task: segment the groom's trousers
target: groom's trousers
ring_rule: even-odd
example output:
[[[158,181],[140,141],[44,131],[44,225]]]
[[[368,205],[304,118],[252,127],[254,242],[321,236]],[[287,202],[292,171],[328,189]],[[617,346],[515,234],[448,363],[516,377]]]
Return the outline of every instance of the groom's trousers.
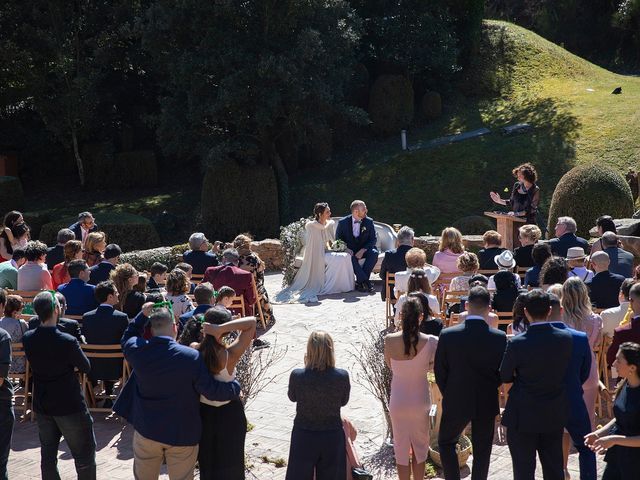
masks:
[[[351,258],[356,279],[358,283],[362,283],[369,280],[371,273],[377,262],[378,258],[378,253],[377,249],[373,248],[366,251],[362,258],[365,260],[363,265],[361,266],[358,259],[355,255],[355,251]]]

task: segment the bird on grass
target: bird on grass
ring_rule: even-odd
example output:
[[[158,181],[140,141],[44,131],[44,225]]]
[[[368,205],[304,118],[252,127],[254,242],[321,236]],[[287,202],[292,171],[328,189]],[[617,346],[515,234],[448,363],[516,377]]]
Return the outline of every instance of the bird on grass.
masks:
[[[623,93],[622,92],[622,87],[617,87],[610,93],[616,95]]]

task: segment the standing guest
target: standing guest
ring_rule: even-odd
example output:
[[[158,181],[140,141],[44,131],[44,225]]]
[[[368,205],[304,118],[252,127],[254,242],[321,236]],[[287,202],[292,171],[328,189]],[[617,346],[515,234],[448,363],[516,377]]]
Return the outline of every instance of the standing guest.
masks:
[[[496,288],[495,277],[504,277],[509,278],[520,289],[521,284],[519,275],[513,272],[513,269],[517,266],[513,255],[511,251],[506,249],[494,258],[494,269],[496,265],[499,271],[496,275],[489,276],[488,289],[492,290]]]
[[[85,344],[86,342],[84,337],[82,334],[80,325],[77,320],[69,319],[64,317],[66,310],[66,300],[64,296],[56,291],[55,296],[59,303],[60,307],[60,315],[56,327],[63,333],[73,336],[77,340],[79,344]],[[39,327],[41,323],[39,317],[35,316],[30,319],[28,324],[29,330],[34,330]]]
[[[83,245],[85,245],[88,234],[92,232],[97,231],[98,226],[95,222],[93,215],[89,212],[81,212],[78,216],[78,221],[70,226],[69,229],[74,232],[75,239],[81,241]]]
[[[439,268],[442,273],[454,273],[459,271],[457,264],[458,258],[466,251],[462,241],[462,235],[460,231],[453,227],[447,227],[442,231],[438,250],[434,255],[432,263],[435,267]]]
[[[604,232],[601,238],[601,242],[603,249],[609,256],[610,261],[609,270],[612,273],[621,275],[625,278],[630,278],[633,276],[634,260],[633,254],[619,247],[618,240],[618,236],[613,232]]]
[[[465,322],[443,330],[440,336],[435,356],[434,370],[436,381],[443,397],[443,410],[438,439],[445,478],[453,480],[460,480],[460,472],[456,451],[456,445],[467,424],[471,421],[472,431],[472,447],[474,454],[472,480],[487,479],[494,434],[495,417],[499,412],[498,388],[501,384],[499,370],[506,345],[506,333],[488,326],[485,320],[490,308],[490,295],[487,289],[480,287],[473,287],[470,292],[467,304],[468,313]],[[462,350],[465,354],[459,355]]]
[[[540,200],[540,190],[536,183],[537,181],[537,173],[534,166],[528,162],[513,168],[512,173],[517,180],[514,184],[509,199],[501,199],[499,195],[495,192],[490,192],[490,197],[495,203],[511,207],[511,214],[520,217],[524,217],[527,223],[536,225],[537,221],[538,208]]]
[[[200,394],[211,400],[224,401],[237,399],[240,392],[240,386],[237,381],[223,382],[214,379],[209,373],[201,355],[196,350],[176,343],[176,327],[171,312],[164,308],[154,309],[152,303],[146,303],[141,312],[127,328],[121,342],[126,359],[134,371],[114,405],[114,411],[131,423],[135,431],[133,436],[134,474],[135,479],[158,479],[163,461],[167,466],[169,477],[177,479],[192,479],[198,454],[198,445],[202,431],[199,410]],[[152,339],[143,339],[143,329],[148,322],[151,327]]]
[[[10,335],[12,343],[21,342],[25,333],[27,332],[28,326],[27,322],[19,318],[24,306],[24,302],[22,297],[18,295],[7,295],[4,304],[4,315],[0,320],[0,328],[6,331]],[[19,357],[14,359],[10,371],[12,373],[21,374],[25,372],[25,357]],[[3,289],[1,295],[5,295]]]
[[[427,375],[428,371],[433,370],[434,357],[438,341],[437,337],[420,333],[420,323],[425,319],[421,303],[417,298],[409,298],[402,307],[402,331],[385,335],[384,344],[384,354],[385,362],[392,372],[391,389],[389,409],[394,437],[394,450],[399,480],[409,480],[412,474],[415,479],[424,479],[425,465],[429,448],[429,424],[426,420],[431,404]],[[413,455],[410,462],[411,451]]]
[[[119,293],[119,300],[116,309],[127,314],[128,318],[132,319],[140,312],[145,301],[144,293],[134,288],[138,283],[139,279],[139,275],[135,268],[130,263],[118,264],[115,269],[110,273],[110,278],[114,283]]]
[[[15,227],[18,225],[25,225],[22,213],[18,211],[10,211],[4,216],[2,232],[0,234],[0,263],[11,259],[13,248],[17,244],[16,231]],[[28,232],[28,227],[26,229]]]
[[[599,236],[602,237],[605,232],[612,232],[617,235],[617,229],[614,222],[612,217],[608,215],[603,215],[596,220],[596,225],[597,231]],[[600,238],[591,245],[591,255],[597,251],[603,250],[602,242],[602,238]]]
[[[555,237],[548,242],[554,255],[562,257],[566,257],[569,248],[574,247],[582,247],[584,252],[590,248],[588,242],[583,238],[576,236],[577,225],[574,219],[570,217],[559,217],[555,229]]]
[[[500,369],[502,383],[513,383],[502,418],[502,423],[507,429],[507,441],[512,459],[514,479],[533,479],[536,466],[536,451],[539,456],[545,479],[564,479],[562,446],[563,428],[568,419],[568,399],[566,393],[565,376],[571,357],[572,336],[569,332],[555,328],[548,322],[551,308],[549,295],[541,290],[533,290],[527,293],[524,310],[529,323],[527,331],[514,337],[507,345]]]
[[[547,243],[539,243],[533,246],[532,252],[533,266],[525,272],[524,285],[526,287],[539,287],[539,282],[540,272],[546,260],[552,256],[551,249]]]
[[[167,266],[159,262],[154,262],[151,266],[149,273],[150,273],[150,277],[147,282],[147,290],[149,291],[160,290],[164,289],[167,277],[168,270]]]
[[[429,306],[429,313],[425,314],[425,318],[429,318],[431,314],[440,315],[440,306],[436,296],[432,294],[432,289],[430,285],[425,271],[420,269],[416,269],[411,272],[408,284],[407,293],[400,296],[395,306],[396,310],[395,313],[394,322],[398,328],[401,324],[401,318],[402,306],[406,301],[409,293],[420,293],[423,295]]]
[[[57,464],[58,446],[63,435],[74,459],[76,471],[79,480],[96,480],[95,448],[96,444],[93,429],[93,420],[87,409],[76,372],[85,373],[90,372],[90,364],[75,338],[60,331],[56,327],[60,312],[60,306],[53,292],[41,292],[34,298],[33,307],[41,322],[37,329],[28,331],[22,339],[26,356],[33,374],[33,408],[36,414],[41,448],[41,470],[43,479],[60,479]]]
[[[350,393],[350,383],[348,371],[335,367],[335,353],[333,340],[328,333],[321,331],[314,331],[309,336],[304,362],[306,367],[293,370],[290,376],[288,390],[289,399],[297,404],[291,438],[289,458],[285,480],[310,480],[314,478],[329,480],[344,480],[346,468],[345,440],[340,411],[348,402]]]
[[[569,275],[571,277],[575,277],[579,278],[584,282],[588,282],[593,278],[594,272],[585,267],[585,261],[586,257],[585,252],[581,247],[570,247],[568,251],[566,259],[570,268]]]
[[[61,285],[69,282],[71,278],[68,271],[68,264],[74,260],[81,260],[83,257],[82,243],[78,240],[69,240],[64,247],[64,260],[53,267],[52,274],[52,279],[53,289],[57,289]]]
[[[457,269],[463,273],[462,275],[454,277],[451,281],[449,287],[449,291],[468,291],[469,289],[470,280],[477,272],[479,268],[479,261],[477,255],[472,252],[465,252],[459,256],[457,262]]]
[[[5,288],[15,290],[17,289],[17,285],[18,269],[26,263],[25,250],[20,247],[16,247],[13,251],[12,260],[0,263],[0,288]]]
[[[416,269],[420,269],[424,271],[430,284],[433,284],[440,274],[440,270],[436,267],[430,265],[426,263],[426,253],[421,248],[413,247],[405,254],[405,260],[408,268],[404,271],[395,272],[395,280],[394,293],[397,299],[402,293],[406,293],[408,288],[408,281],[412,271]]]
[[[567,279],[569,275],[569,267],[567,261],[563,257],[552,256],[546,260],[541,269],[538,282],[540,287],[545,290],[550,286],[556,284],[563,284]]]
[[[99,263],[90,268],[90,278],[88,283],[92,285],[96,285],[101,282],[109,280],[111,273],[119,263],[119,258],[122,253],[121,248],[116,244],[108,244],[104,251],[104,259]]]
[[[251,251],[251,244],[252,238],[245,234],[236,236],[233,242],[233,248],[237,249],[239,256],[239,268],[249,272],[254,276],[257,291],[260,297],[260,303],[266,325],[270,325],[275,323],[275,319],[269,297],[264,284],[264,278],[265,264],[256,253]]]
[[[103,253],[106,248],[106,234],[103,232],[91,231],[86,237],[83,243],[84,249],[83,257],[89,267],[99,264],[104,258]]]
[[[95,345],[113,345],[119,343],[128,325],[129,321],[126,314],[115,309],[118,302],[118,292],[113,281],[106,281],[98,284],[95,288],[95,297],[99,305],[96,309],[89,311],[83,315],[82,328],[87,343]],[[91,360],[91,371],[88,377],[94,385],[99,380],[104,381],[106,395],[112,395],[115,381],[122,377],[123,363],[122,359],[104,359],[96,358]],[[110,407],[111,402],[108,398],[106,408]]]
[[[229,286],[234,289],[239,296],[243,296],[245,304],[246,314],[253,315],[253,306],[257,300],[252,285],[252,274],[238,267],[239,261],[239,255],[236,249],[225,249],[222,255],[223,266],[209,267],[204,274],[203,282],[209,282],[215,289],[219,289],[223,286]]]
[[[613,363],[620,345],[626,342],[640,343],[640,283],[635,283],[630,290],[629,297],[630,305],[633,311],[630,325],[619,327],[615,329],[612,341],[607,353],[607,363],[610,368]]]
[[[603,320],[603,327],[602,334],[611,338],[614,334],[614,330],[619,326],[624,326],[623,323],[626,317],[629,316],[629,320],[624,325],[628,324],[633,313],[630,304],[629,294],[631,287],[637,282],[632,278],[628,278],[623,281],[618,298],[619,302],[619,306],[606,309],[600,313]]]
[[[606,465],[602,480],[613,480],[617,479],[626,480],[636,479],[640,470],[640,344],[627,342],[620,345],[615,359],[614,366],[623,380],[616,391],[613,409],[614,417],[609,423],[586,436],[585,443],[591,447],[593,451],[600,454],[604,453]]]
[[[218,259],[216,255],[209,251],[210,247],[209,242],[204,234],[205,233],[197,232],[191,235],[189,239],[189,246],[190,250],[186,251],[183,255],[183,261],[189,264],[193,267],[193,273],[197,275],[203,275],[207,268],[219,265]]]
[[[495,270],[496,268],[495,257],[501,254],[506,249],[501,247],[502,237],[499,233],[493,230],[489,230],[483,234],[483,248],[479,250],[478,257],[481,270]]]
[[[413,246],[415,233],[410,227],[404,226],[397,232],[396,249],[385,252],[381,265],[380,278],[386,283],[386,273],[395,273],[407,270],[407,264],[405,258],[406,254]],[[386,285],[383,285],[381,292],[381,299],[386,302]],[[396,298],[391,288],[391,300]]]
[[[39,241],[29,241],[25,248],[25,257],[27,262],[18,269],[18,290],[27,291],[27,290],[34,291],[46,289],[51,290],[53,288],[51,275],[47,269],[45,263],[47,247],[45,244]]]
[[[596,480],[597,471],[595,454],[585,444],[584,439],[587,434],[592,431],[592,421],[588,410],[585,404],[583,387],[589,380],[592,370],[593,355],[587,334],[569,327],[563,320],[564,315],[560,298],[554,294],[550,294],[551,308],[550,320],[554,327],[568,331],[572,336],[571,358],[566,375],[566,385],[570,408],[568,422],[566,426],[566,431],[563,436],[563,455],[565,478],[570,477],[567,467],[571,440],[579,454],[580,480]]]
[[[202,435],[200,440],[198,460],[201,480],[245,480],[245,442],[247,423],[242,402],[238,399],[231,401],[212,401],[201,395],[200,400],[200,411],[202,422]],[[236,366],[244,353],[250,346],[256,331],[256,317],[248,317],[234,320],[226,309],[210,308],[205,315],[203,328],[206,334],[202,342],[197,346],[209,371],[217,381],[228,382],[236,379]],[[241,332],[230,345],[223,341],[223,336],[237,331]]]
[[[195,309],[185,313],[179,317],[180,324],[179,328],[183,327],[191,319],[198,315],[203,314],[212,307],[214,306],[215,302],[213,286],[209,282],[204,282],[197,285],[194,291],[194,296],[197,306]]]
[[[6,331],[0,328],[0,480],[8,480],[7,466],[11,443],[13,428],[15,420],[13,405],[13,387],[9,379],[9,371],[11,367],[11,338]],[[0,289],[0,316],[2,313],[5,291]]]
[[[526,268],[533,267],[535,264],[533,260],[532,253],[533,248],[537,241],[541,238],[542,234],[540,228],[536,225],[524,225],[519,228],[519,238],[521,246],[514,249],[514,256],[517,266],[521,268]]]
[[[621,275],[615,274],[609,271],[609,255],[603,251],[599,251],[591,255],[591,260],[595,273],[594,277],[586,284],[589,290],[589,295],[593,304],[597,308],[604,309],[613,307],[619,305],[618,297],[621,286],[625,278]]]
[[[166,288],[167,292],[166,299],[171,302],[174,315],[177,318],[190,311],[195,310],[193,304],[187,295],[189,291],[190,285],[186,274],[183,270],[175,269],[167,275]]]
[[[55,246],[48,248],[46,261],[48,270],[53,270],[54,266],[59,263],[64,262],[64,246],[68,241],[76,239],[74,232],[67,228],[62,228],[64,229],[59,230],[57,236],[57,243]]]
[[[58,290],[65,298],[67,302],[67,313],[71,315],[82,315],[87,312],[94,309],[98,306],[95,296],[95,286],[88,284],[89,274],[89,268],[84,260],[73,260],[68,264],[68,269],[71,280],[67,283],[60,286]]]

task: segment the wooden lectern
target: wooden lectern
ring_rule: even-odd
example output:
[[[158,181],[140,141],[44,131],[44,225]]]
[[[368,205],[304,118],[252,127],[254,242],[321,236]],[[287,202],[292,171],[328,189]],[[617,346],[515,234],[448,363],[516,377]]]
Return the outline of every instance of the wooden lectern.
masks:
[[[524,218],[501,213],[491,212],[483,212],[487,216],[496,219],[498,232],[502,237],[502,247],[506,248],[513,251],[514,245],[514,231],[516,223],[527,223]]]

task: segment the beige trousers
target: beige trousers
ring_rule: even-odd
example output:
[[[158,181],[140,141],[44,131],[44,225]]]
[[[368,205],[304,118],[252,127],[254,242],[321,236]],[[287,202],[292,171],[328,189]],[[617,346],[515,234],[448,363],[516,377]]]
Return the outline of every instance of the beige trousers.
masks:
[[[134,464],[134,476],[135,480],[156,480],[159,478],[161,466],[165,458],[169,476],[170,480],[193,480],[194,476],[194,469],[198,454],[198,445],[190,446],[173,446],[165,444],[145,438],[135,430],[133,440]]]

